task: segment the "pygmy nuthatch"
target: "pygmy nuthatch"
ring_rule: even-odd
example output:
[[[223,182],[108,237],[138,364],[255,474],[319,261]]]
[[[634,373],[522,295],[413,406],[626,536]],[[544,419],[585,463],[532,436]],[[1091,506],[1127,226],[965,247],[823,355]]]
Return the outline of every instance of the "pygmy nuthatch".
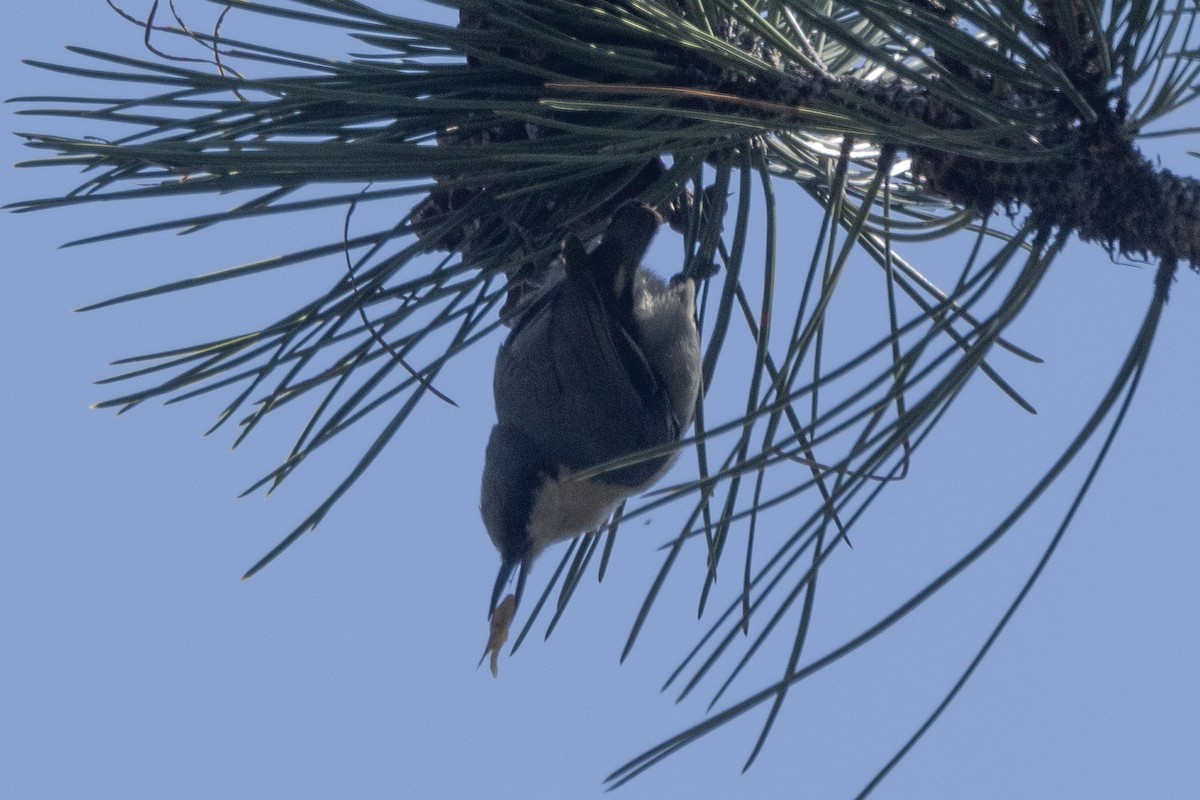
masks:
[[[502,590],[514,570],[519,570],[514,601],[519,601],[530,564],[546,546],[601,525],[624,498],[649,488],[669,467],[676,454],[666,453],[582,479],[573,477],[578,472],[647,449],[678,442],[691,423],[699,389],[701,368],[698,334],[694,319],[695,285],[690,278],[677,277],[667,284],[639,265],[660,222],[657,213],[642,203],[630,202],[618,207],[600,242],[590,254],[573,234],[561,244],[565,277],[529,306],[499,349],[493,378],[497,421],[488,440],[480,505],[485,526],[502,559],[488,613],[495,612]]]

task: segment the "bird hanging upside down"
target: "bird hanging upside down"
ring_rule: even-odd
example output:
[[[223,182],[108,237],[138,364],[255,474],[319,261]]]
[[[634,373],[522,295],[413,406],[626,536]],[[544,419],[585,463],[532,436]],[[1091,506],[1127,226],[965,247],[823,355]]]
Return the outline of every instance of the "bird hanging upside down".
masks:
[[[517,321],[499,351],[493,376],[497,419],[487,446],[480,505],[485,526],[502,559],[489,608],[493,631],[484,655],[492,654],[492,672],[534,558],[550,544],[601,526],[625,497],[647,490],[667,471],[676,453],[661,454],[587,478],[575,478],[576,473],[645,450],[678,442],[691,424],[700,384],[699,338],[694,319],[695,284],[681,275],[667,283],[643,269],[640,263],[661,220],[654,210],[638,201],[619,206],[599,244],[589,254],[576,236],[568,235],[561,246],[565,277],[530,305]],[[500,596],[514,570],[518,571],[515,592],[501,607]]]

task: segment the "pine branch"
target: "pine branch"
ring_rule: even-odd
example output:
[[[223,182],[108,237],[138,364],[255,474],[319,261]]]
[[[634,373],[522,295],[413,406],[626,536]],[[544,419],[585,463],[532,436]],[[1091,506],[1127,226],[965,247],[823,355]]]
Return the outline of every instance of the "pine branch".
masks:
[[[1113,246],[1122,253],[1189,262],[1200,270],[1200,182],[1157,167],[1139,152],[1114,111],[1101,107],[1094,122],[1055,118],[1052,127],[1033,131],[1026,142],[1000,142],[1005,158],[982,159],[907,141],[888,141],[913,156],[913,172],[925,189],[981,216],[1020,205],[1027,207],[1036,223],[1075,232],[1081,239]],[[874,114],[882,125],[902,119],[920,123],[932,131],[960,134],[974,130],[976,123],[969,114],[922,88],[906,87],[900,82],[881,83],[842,77],[780,75],[777,81],[760,80],[747,87],[741,81],[702,87],[702,91],[730,98],[728,103],[744,105],[746,100],[760,100],[780,105],[838,111],[858,119]]]
[[[765,129],[805,129],[816,117],[853,123],[833,130],[904,150],[912,157],[912,175],[929,194],[941,197],[981,217],[1024,205],[1039,226],[1057,227],[1125,254],[1189,262],[1200,270],[1200,182],[1156,167],[1133,143],[1140,126],[1128,119],[1127,87],[1106,88],[1112,70],[1091,21],[1076,2],[1076,13],[1064,21],[1055,14],[1056,3],[1039,0],[1041,15],[1030,28],[1045,49],[1043,64],[1059,83],[1011,84],[1009,74],[999,75],[936,49],[929,62],[946,70],[934,80],[902,75],[885,80],[830,73],[793,59],[736,19],[728,19],[720,40],[745,52],[761,68],[741,71],[711,60],[709,52],[664,47],[655,55],[672,70],[655,86],[622,84],[620,75],[598,80],[595,71],[555,60],[555,71],[571,73],[574,80],[547,84],[552,93],[588,97],[598,109],[631,96],[671,101],[676,109],[740,119],[756,118]],[[423,208],[427,220],[454,206],[447,191],[435,190]],[[943,7],[923,3],[931,23],[957,33],[953,16]],[[594,213],[602,216],[627,196],[644,191],[647,183],[628,183]],[[512,127],[491,134],[502,141],[537,137],[536,129]],[[511,46],[523,63],[543,63],[550,57],[543,51],[522,50],[519,41]],[[476,30],[488,29],[488,17],[463,11],[463,22]],[[612,37],[592,36],[594,47],[614,46]],[[445,250],[464,247],[461,239],[437,241]],[[474,58],[473,67],[487,63],[488,54]],[[477,223],[476,227],[488,232],[497,226]],[[974,154],[981,146],[990,151],[986,157]]]

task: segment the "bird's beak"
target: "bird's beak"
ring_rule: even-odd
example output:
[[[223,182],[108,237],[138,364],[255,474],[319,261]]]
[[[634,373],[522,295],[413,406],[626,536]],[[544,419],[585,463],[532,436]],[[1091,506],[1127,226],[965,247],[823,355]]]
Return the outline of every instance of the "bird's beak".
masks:
[[[489,637],[479,664],[490,655],[491,659],[490,669],[494,677],[498,675],[498,659],[500,651],[507,640],[510,627],[515,616],[518,604],[524,589],[527,561],[502,560],[493,592],[489,614]],[[501,595],[505,586],[513,571],[519,564],[519,569],[515,593],[501,600]]]
[[[493,591],[489,608],[488,617],[492,616],[500,602],[503,591],[514,570],[518,570],[516,588],[514,593],[515,599],[514,611],[519,604],[524,590],[527,572],[523,561],[512,560],[502,560]]]

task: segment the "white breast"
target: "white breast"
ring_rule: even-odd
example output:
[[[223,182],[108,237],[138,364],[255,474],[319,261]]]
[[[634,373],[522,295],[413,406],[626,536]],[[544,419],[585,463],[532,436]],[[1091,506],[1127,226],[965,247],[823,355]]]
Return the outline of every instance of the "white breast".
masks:
[[[564,469],[557,478],[546,478],[535,497],[528,527],[531,541],[531,556],[535,556],[549,544],[594,529],[603,523],[617,506],[630,493],[627,488],[589,481],[571,479],[570,472]]]

